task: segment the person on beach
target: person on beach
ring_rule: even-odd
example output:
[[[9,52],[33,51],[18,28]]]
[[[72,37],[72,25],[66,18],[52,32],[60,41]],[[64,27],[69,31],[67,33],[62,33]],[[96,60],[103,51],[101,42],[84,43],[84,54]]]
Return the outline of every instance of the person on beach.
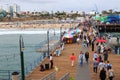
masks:
[[[50,63],[51,65],[50,67],[52,70],[53,66],[53,56],[54,55],[50,54]]]
[[[71,56],[70,55],[71,62],[71,66],[74,66],[74,61],[75,63],[76,58],[73,52]]]

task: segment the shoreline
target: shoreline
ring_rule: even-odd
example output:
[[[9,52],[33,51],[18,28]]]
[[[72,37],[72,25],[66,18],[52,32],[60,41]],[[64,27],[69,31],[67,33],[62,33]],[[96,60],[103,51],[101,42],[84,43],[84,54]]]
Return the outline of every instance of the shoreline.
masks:
[[[60,29],[60,27],[65,28],[63,29],[68,28],[75,27],[80,23],[74,23],[70,24],[72,23],[59,24],[59,23],[54,24],[50,24],[46,23],[48,24],[27,24],[13,25],[1,25],[0,23],[0,29],[22,29],[20,30],[25,29],[47,29],[51,28]]]

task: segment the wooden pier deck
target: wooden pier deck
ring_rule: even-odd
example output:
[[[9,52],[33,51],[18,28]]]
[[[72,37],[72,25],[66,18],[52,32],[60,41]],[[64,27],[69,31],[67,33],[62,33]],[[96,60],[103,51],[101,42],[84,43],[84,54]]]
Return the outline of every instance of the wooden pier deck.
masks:
[[[67,44],[66,46],[65,44],[65,48],[62,52],[61,50],[61,55],[59,56],[54,56],[54,66],[58,67],[59,70],[56,72],[56,80],[57,80],[68,72],[70,72],[70,75],[73,77],[75,77],[76,73],[77,65],[78,62],[77,59],[74,67],[71,66],[71,62],[69,56],[70,58],[71,53],[75,53],[76,56],[80,55],[79,54],[80,49],[79,51],[79,49],[80,45],[76,44]],[[40,68],[38,65],[34,71],[33,69],[33,73],[32,71],[26,78],[26,80],[39,80],[43,77],[51,72],[55,71],[55,69],[45,70],[47,71],[42,72],[41,73]],[[42,63],[42,64],[49,63],[49,59],[47,57]]]

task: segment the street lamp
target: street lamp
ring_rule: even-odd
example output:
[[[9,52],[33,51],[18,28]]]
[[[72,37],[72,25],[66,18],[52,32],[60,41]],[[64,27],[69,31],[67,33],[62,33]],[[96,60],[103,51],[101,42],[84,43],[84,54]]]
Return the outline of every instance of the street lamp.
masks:
[[[50,51],[49,48],[49,30],[52,30],[50,29],[54,30],[54,36],[55,34],[55,29],[53,28],[49,28],[47,31],[47,35],[48,47],[48,58],[50,54],[49,51]]]
[[[19,41],[20,53],[21,65],[21,74],[22,80],[25,80],[24,67],[24,56],[23,52],[24,48],[24,43],[22,35],[20,35]]]
[[[63,24],[60,28],[60,46],[62,42],[62,30]]]

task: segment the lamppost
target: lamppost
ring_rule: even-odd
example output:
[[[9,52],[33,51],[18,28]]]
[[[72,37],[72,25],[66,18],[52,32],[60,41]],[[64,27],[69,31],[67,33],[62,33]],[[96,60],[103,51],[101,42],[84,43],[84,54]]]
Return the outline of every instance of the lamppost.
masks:
[[[62,42],[62,30],[63,24],[60,28],[60,46]]]
[[[21,65],[21,74],[22,80],[25,80],[24,67],[24,56],[23,52],[24,48],[24,43],[22,35],[20,35],[19,41],[20,53]]]
[[[55,34],[55,29],[53,28],[49,28],[47,31],[47,36],[48,48],[48,56],[47,54],[48,58],[50,54],[49,51],[50,51],[49,48],[49,30],[52,30],[50,29],[54,30],[54,36]]]

